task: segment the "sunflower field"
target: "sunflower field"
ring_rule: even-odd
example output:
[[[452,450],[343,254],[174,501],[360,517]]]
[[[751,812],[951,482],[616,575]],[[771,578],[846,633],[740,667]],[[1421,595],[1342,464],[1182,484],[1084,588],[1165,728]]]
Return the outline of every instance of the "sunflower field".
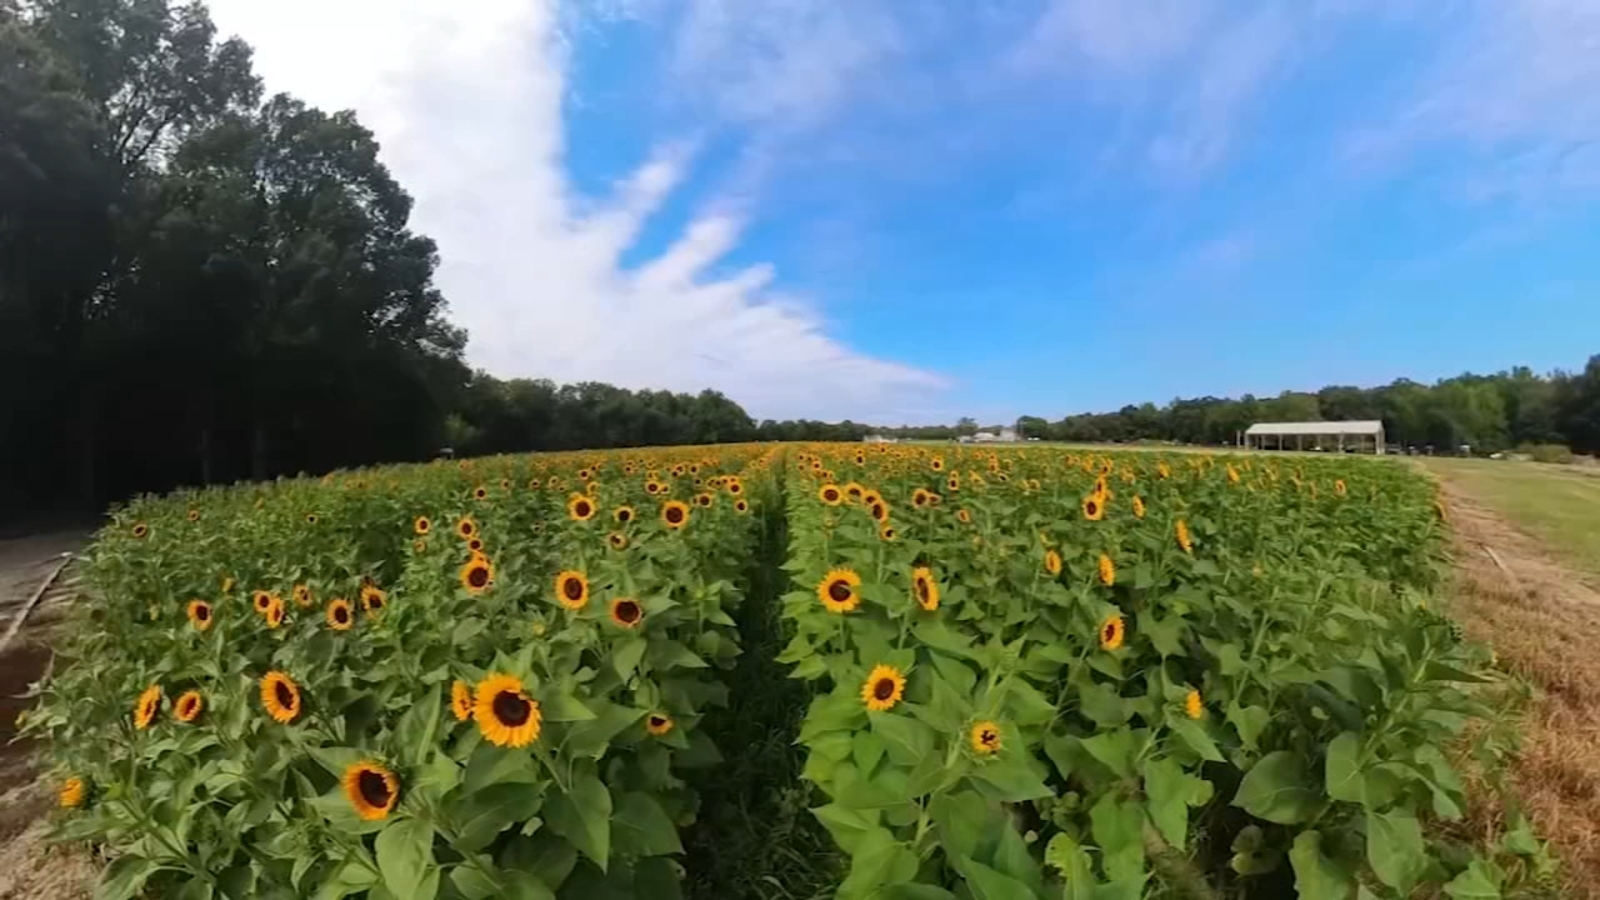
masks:
[[[391,467],[138,500],[114,512],[85,566],[91,592],[23,730],[42,741],[61,794],[56,836],[101,844],[113,859],[100,886],[104,897],[673,898],[694,881],[683,841],[724,758],[706,726],[728,702],[749,603],[782,615],[781,664],[803,689],[795,707],[804,782],[791,787],[835,844],[836,896],[887,900],[1188,897],[1405,898],[1420,890],[1460,898],[1496,897],[1509,877],[1504,848],[1453,844],[1433,825],[1460,817],[1467,802],[1452,754],[1473,721],[1489,716],[1494,674],[1447,620],[1431,610],[1445,512],[1428,483],[1403,468],[1367,460],[911,446],[755,445],[530,455]],[[787,531],[787,555],[749,577],[767,538]],[[797,897],[771,876],[749,878],[758,896]]]
[[[696,817],[696,798],[684,775],[721,759],[698,723],[728,692],[720,677],[740,651],[732,612],[743,599],[738,584],[759,508],[776,504],[773,451],[751,447],[502,458],[395,468],[137,501],[118,511],[93,548],[86,574],[95,591],[23,731],[49,740],[51,762],[61,776],[61,837],[102,842],[115,856],[101,889],[107,897],[671,897],[681,877],[679,828]]]
[[[1496,897],[1507,875],[1493,854],[1435,839],[1432,823],[1459,818],[1466,803],[1461,778],[1446,755],[1471,719],[1488,715],[1484,653],[1464,646],[1452,624],[1428,609],[1445,513],[1430,484],[1401,466],[1363,459],[1076,453],[1046,448],[1002,451],[853,445],[804,447],[787,458],[791,591],[781,601],[794,636],[780,659],[817,689],[799,736],[808,752],[804,773],[828,801],[814,811],[851,859],[839,898],[1072,898],[1205,897],[1402,898],[1423,890],[1459,898]],[[1538,855],[1525,830],[1519,848]]]

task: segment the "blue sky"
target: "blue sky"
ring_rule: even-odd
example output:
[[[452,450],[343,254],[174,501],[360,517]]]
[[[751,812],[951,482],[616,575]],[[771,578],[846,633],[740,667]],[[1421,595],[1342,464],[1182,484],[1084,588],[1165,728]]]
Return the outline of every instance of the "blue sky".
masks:
[[[532,0],[439,4],[430,0],[213,0],[218,25],[253,42],[269,90],[286,89],[322,106],[355,108],[384,144],[384,158],[418,200],[413,224],[441,243],[440,283],[470,335],[469,360],[495,373],[728,393],[758,417],[851,418],[887,423],[1046,416],[1189,396],[1418,380],[1519,365],[1575,367],[1599,349],[1600,5],[1588,0],[942,0],[917,3],[869,0],[640,0],[560,5]]]

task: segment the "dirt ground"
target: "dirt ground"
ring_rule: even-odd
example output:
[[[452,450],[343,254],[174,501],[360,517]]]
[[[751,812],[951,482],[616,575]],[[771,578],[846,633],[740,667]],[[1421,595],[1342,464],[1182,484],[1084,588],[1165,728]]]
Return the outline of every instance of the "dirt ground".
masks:
[[[70,848],[50,848],[43,843],[43,817],[54,801],[49,788],[37,781],[32,766],[32,748],[16,738],[16,716],[29,703],[19,696],[43,675],[50,662],[49,640],[73,593],[75,577],[70,566],[60,574],[13,635],[12,626],[42,584],[63,563],[63,554],[80,550],[87,537],[86,532],[68,531],[0,541],[0,664],[0,900],[65,900],[90,897],[95,869],[83,852]]]
[[[1452,529],[1455,583],[1452,611],[1471,637],[1494,647],[1500,668],[1525,678],[1540,689],[1520,726],[1522,748],[1509,773],[1511,790],[1541,836],[1551,839],[1562,861],[1562,896],[1600,899],[1600,652],[1600,594],[1594,573],[1578,572],[1554,560],[1540,541],[1512,526],[1449,477],[1441,483]]]

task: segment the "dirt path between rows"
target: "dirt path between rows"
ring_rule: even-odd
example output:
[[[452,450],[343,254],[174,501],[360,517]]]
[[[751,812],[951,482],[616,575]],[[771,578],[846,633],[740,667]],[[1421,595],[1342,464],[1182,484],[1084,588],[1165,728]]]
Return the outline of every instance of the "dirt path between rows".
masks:
[[[22,624],[0,651],[0,900],[71,900],[89,897],[97,870],[80,850],[47,847],[43,842],[44,818],[54,799],[48,786],[40,783],[33,767],[33,747],[16,740],[16,718],[30,703],[19,696],[43,675],[51,660],[50,642],[74,592],[74,574],[69,566],[29,610],[28,604],[69,554],[79,551],[88,537],[84,531],[65,531],[0,541],[0,641],[4,641],[15,621]]]
[[[1556,561],[1538,540],[1512,526],[1460,486],[1445,478],[1440,481],[1451,528],[1455,578],[1451,614],[1460,620],[1470,636],[1495,649],[1499,667],[1522,677],[1540,689],[1521,724],[1522,748],[1509,773],[1511,790],[1541,835],[1551,840],[1562,859],[1562,897],[1600,898],[1600,596],[1595,575],[1578,573]]]

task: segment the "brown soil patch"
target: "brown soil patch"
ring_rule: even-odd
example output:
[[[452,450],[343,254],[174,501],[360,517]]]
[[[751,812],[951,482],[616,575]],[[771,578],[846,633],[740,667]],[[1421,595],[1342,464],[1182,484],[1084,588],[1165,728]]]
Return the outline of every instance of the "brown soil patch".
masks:
[[[1500,668],[1524,678],[1542,691],[1530,703],[1520,724],[1521,748],[1507,775],[1512,793],[1539,833],[1553,843],[1562,859],[1562,897],[1600,898],[1600,651],[1600,596],[1546,553],[1538,541],[1509,525],[1454,484],[1442,484],[1453,533],[1453,553],[1456,573],[1453,612],[1471,637],[1494,648]],[[1503,811],[1488,809],[1478,814],[1496,819]],[[1482,824],[1495,831],[1497,821]]]

